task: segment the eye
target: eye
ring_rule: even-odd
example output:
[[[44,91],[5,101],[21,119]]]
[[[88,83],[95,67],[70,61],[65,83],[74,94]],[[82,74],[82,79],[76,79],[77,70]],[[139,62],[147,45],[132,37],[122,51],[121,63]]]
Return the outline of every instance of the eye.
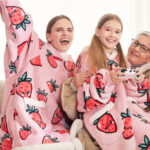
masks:
[[[141,44],[141,48],[142,52],[146,52],[150,50],[146,47],[147,46],[142,45]]]
[[[110,29],[108,28],[104,29],[107,31],[110,31]]]
[[[120,34],[122,32],[118,31],[115,31],[115,33]]]
[[[140,45],[139,44],[139,42],[135,40],[134,42],[133,40],[133,44],[136,46]]]
[[[68,32],[73,32],[73,30],[74,29],[70,28],[69,27]]]
[[[62,31],[63,31],[63,28],[57,28],[56,30],[57,32]]]

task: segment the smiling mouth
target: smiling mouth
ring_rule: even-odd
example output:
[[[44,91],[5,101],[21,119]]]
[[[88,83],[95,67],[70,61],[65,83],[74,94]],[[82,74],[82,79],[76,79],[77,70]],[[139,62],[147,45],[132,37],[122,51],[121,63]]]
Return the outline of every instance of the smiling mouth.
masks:
[[[70,41],[67,39],[63,39],[59,41],[61,42],[59,43],[65,44],[69,44]]]
[[[106,40],[106,41],[112,44],[116,43],[115,42],[115,40],[107,39]]]
[[[132,56],[137,57],[139,56],[133,51],[131,51]]]

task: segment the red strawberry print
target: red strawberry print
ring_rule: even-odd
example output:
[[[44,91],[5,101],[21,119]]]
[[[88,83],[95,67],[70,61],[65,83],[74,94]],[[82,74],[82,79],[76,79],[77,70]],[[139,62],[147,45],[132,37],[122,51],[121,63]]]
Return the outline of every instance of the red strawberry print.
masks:
[[[24,41],[24,42],[17,46],[17,56],[18,58],[21,54],[24,48],[27,43],[27,41]]]
[[[28,19],[28,17],[29,16],[25,15],[25,13],[22,8],[17,7],[13,6],[8,6],[7,9],[11,22],[13,25],[16,25],[16,29],[20,28],[21,27],[24,29],[22,30],[26,30],[26,24],[30,24],[30,21],[26,19]]]
[[[87,78],[85,82],[88,84],[90,83],[90,78],[91,77]]]
[[[101,93],[104,93],[105,85],[104,81],[103,80],[103,75],[99,73],[98,72],[95,76],[94,81],[94,85],[95,83],[96,90],[99,96],[100,97],[101,97]]]
[[[121,113],[121,115],[123,118],[122,117],[125,128],[129,128],[132,127],[131,118],[130,112],[129,111],[127,107],[126,112],[127,113]]]
[[[1,150],[11,150],[12,146],[12,139],[9,134],[5,134],[1,139],[2,141],[1,146]]]
[[[101,96],[100,92],[101,93],[105,93],[104,92],[105,85],[103,79],[103,75],[99,73],[98,72],[95,76],[94,81],[94,83],[98,94],[100,98]]]
[[[15,121],[15,117],[18,116],[18,113],[15,108],[14,113],[14,119]]]
[[[123,121],[125,128],[129,128],[132,127],[131,117],[125,117],[123,120]]]
[[[21,139],[24,140],[31,134],[31,127],[28,127],[28,125],[25,127],[24,125],[23,128],[20,129],[19,134]]]
[[[54,56],[54,59],[58,61],[63,61],[61,58]]]
[[[51,138],[50,135],[47,135],[43,137],[42,144],[56,143],[60,141],[57,141],[57,138]]]
[[[95,76],[94,81],[94,83],[97,89],[99,89],[104,90],[105,86],[103,79],[103,75],[99,73],[98,72]]]
[[[47,59],[50,65],[54,68],[58,67],[57,66],[57,65],[56,61],[54,57],[50,51],[51,50],[47,50],[47,56],[46,54],[47,58]]]
[[[12,90],[10,91],[11,93],[11,95],[15,95],[16,89],[16,84],[14,82]]]
[[[33,79],[29,78],[27,78],[27,72],[25,72],[22,76],[22,78],[18,78],[18,83],[16,93],[22,97],[24,97],[22,98],[26,97],[30,98],[31,97],[32,89],[32,84],[29,82]]]
[[[68,73],[68,77],[73,77],[74,74],[75,64],[73,61],[68,61],[70,60],[64,62],[65,69],[66,69]]]
[[[47,102],[47,94],[49,93],[45,93],[45,90],[41,91],[39,88],[37,92],[37,97],[39,101],[42,101]]]
[[[150,140],[149,139],[145,134],[144,139],[144,143],[140,144],[139,147],[143,149],[140,150],[150,150]]]
[[[42,66],[41,61],[40,55],[39,55],[35,57],[30,60],[30,63],[33,65],[38,66]]]
[[[126,139],[130,139],[133,135],[133,131],[132,128],[125,128],[122,134],[124,135],[122,136]]]
[[[68,72],[70,72],[74,71],[75,67],[75,63],[73,61],[67,60],[69,61],[65,61],[64,64],[65,67]]]
[[[96,125],[97,129],[103,132],[108,133],[113,133],[117,131],[117,126],[115,121],[113,117],[110,113],[107,112],[93,122],[93,125]]]
[[[51,81],[47,81],[47,86],[48,86],[51,93],[54,91],[55,91],[57,90],[55,89],[60,87],[56,84],[56,80],[53,81],[53,79],[49,80]]]
[[[69,78],[74,76],[74,72],[68,72],[68,78]]]
[[[52,118],[52,122],[51,120],[52,124],[56,124],[61,121],[64,117],[62,112],[60,108],[58,107],[55,111],[53,117]]]
[[[97,107],[97,106],[101,106],[104,104],[94,99],[89,96],[86,97],[85,94],[85,92],[83,92],[84,100],[85,104],[84,108],[88,111],[89,111]]]
[[[37,108],[36,110],[34,106],[31,107],[31,106],[27,104],[27,108],[29,109],[25,110],[30,114],[32,119],[43,129],[46,128],[46,123],[44,123],[39,113],[39,111]]]
[[[143,82],[138,84],[138,93],[142,93],[142,96],[146,94],[148,89],[149,89],[150,83],[149,85],[149,80],[145,77]]]
[[[7,133],[8,133],[7,125],[6,120],[6,116],[5,116],[1,118],[1,126],[0,124],[1,129]]]
[[[115,102],[116,94],[117,93],[112,93],[109,101],[113,102],[114,103]]]
[[[57,130],[55,131],[61,134],[69,133],[69,131],[67,130]]]
[[[39,40],[39,49],[42,49],[43,45],[44,47],[44,42],[40,39]]]
[[[123,133],[122,133],[124,138],[126,139],[130,139],[133,135],[133,131],[132,126],[131,117],[130,113],[128,109],[126,109],[126,113],[121,113],[121,115],[123,118],[122,117],[124,125],[124,129]]]

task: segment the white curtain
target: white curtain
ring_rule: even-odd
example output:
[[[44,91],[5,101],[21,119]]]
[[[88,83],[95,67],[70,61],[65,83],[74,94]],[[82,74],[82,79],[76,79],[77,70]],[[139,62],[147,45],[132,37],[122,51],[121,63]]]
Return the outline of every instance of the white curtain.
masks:
[[[121,41],[122,46],[125,54],[127,54],[127,50],[132,38],[139,32],[146,30],[150,30],[150,0],[40,0],[36,1],[32,0],[20,0],[24,9],[32,15],[35,30],[44,41],[46,41],[45,36],[45,31],[47,24],[50,19],[56,15],[64,14],[71,18],[74,25],[75,30],[75,34],[73,43],[69,51],[72,55],[75,60],[82,49],[89,44],[93,35],[98,21],[100,17],[106,13],[114,13],[118,15],[122,20],[124,27],[122,36]],[[0,79],[4,79],[3,60],[5,45],[6,39],[5,41],[5,36],[4,25],[0,19]]]

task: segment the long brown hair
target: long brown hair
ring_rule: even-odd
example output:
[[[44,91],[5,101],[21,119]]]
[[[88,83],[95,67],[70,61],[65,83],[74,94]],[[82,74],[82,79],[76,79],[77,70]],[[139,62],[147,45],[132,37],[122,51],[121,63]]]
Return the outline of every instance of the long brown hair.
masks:
[[[93,67],[96,67],[96,69],[107,68],[107,59],[105,54],[104,49],[100,40],[97,36],[98,35],[94,34],[90,45],[88,50],[89,62],[90,71],[93,72]],[[104,14],[106,15],[102,16],[98,23],[97,28],[100,29],[101,29],[106,22],[110,20],[117,20],[121,25],[121,33],[123,29],[123,25],[121,20],[117,15],[113,14]],[[122,48],[120,43],[119,42],[116,46],[117,51],[119,56],[119,66],[125,68],[127,67],[126,62],[124,57]]]
[[[73,26],[72,22],[70,18],[64,15],[60,15],[58,16],[53,17],[49,22],[48,22],[46,30],[46,34],[49,33],[51,33],[51,30],[53,26],[58,20],[63,19],[68,19],[66,20],[70,21],[71,25],[72,23],[72,28]],[[51,43],[50,42],[50,41],[47,40],[47,42]]]

